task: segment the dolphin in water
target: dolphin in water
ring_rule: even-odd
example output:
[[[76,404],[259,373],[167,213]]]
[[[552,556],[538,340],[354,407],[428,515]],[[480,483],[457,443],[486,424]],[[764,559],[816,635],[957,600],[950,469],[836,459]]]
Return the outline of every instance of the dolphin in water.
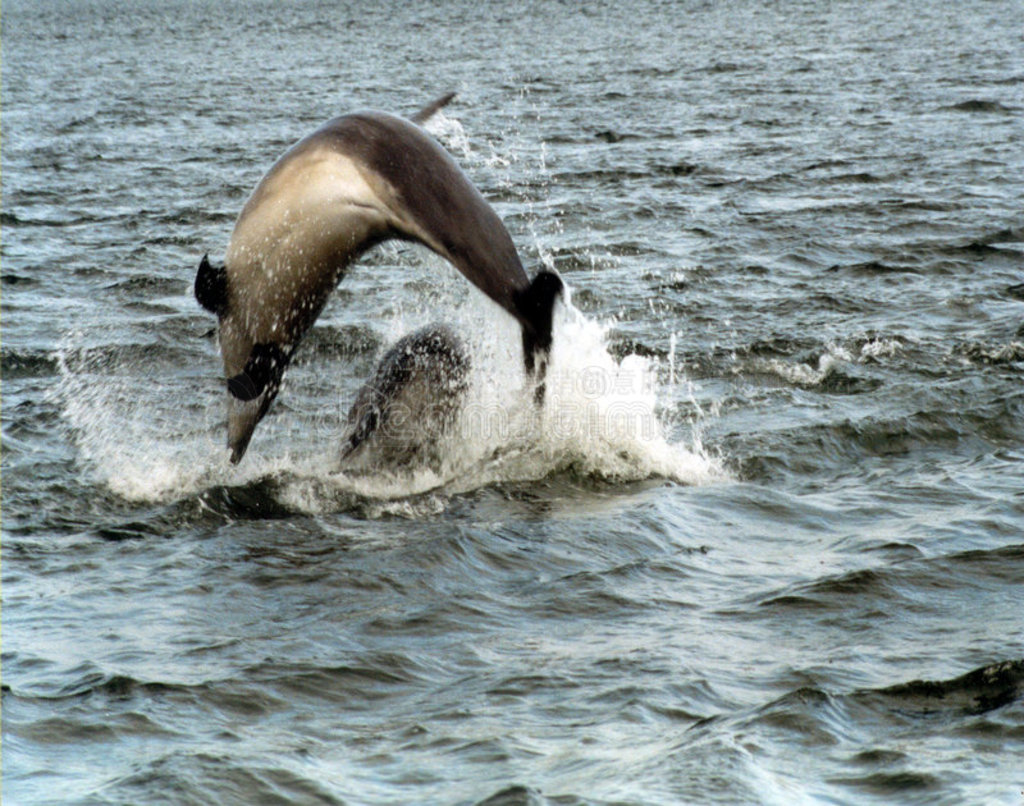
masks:
[[[551,344],[552,311],[564,287],[557,273],[542,270],[530,281],[503,222],[446,151],[419,126],[455,96],[447,94],[408,120],[378,111],[358,112],[335,118],[288,149],[259,182],[237,218],[222,267],[213,265],[204,255],[195,280],[195,295],[201,306],[218,315],[220,345],[228,392],[228,443],[233,464],[242,459],[255,428],[278,393],[284,373],[301,339],[318,317],[331,293],[353,261],[376,244],[394,238],[420,242],[450,262],[468,279],[520,323],[526,370],[538,377],[538,396],[543,395],[543,371]]]
[[[441,443],[452,431],[469,387],[470,355],[462,341],[446,324],[433,324],[405,336],[385,353],[372,376],[359,391],[348,413],[346,431],[341,453],[342,467],[358,469],[367,464],[392,467],[425,466],[438,469],[443,459]]]

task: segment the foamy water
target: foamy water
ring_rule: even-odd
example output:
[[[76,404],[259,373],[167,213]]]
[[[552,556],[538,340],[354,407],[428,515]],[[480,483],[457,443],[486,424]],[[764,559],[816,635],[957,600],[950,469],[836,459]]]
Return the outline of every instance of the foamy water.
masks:
[[[576,310],[569,293],[556,306],[553,347],[546,372],[544,402],[537,404],[534,379],[524,371],[517,323],[486,300],[473,298],[449,312],[471,354],[469,388],[453,429],[443,437],[443,468],[375,466],[371,456],[355,471],[340,460],[339,397],[325,387],[322,404],[329,417],[289,425],[268,444],[263,439],[239,467],[231,466],[217,434],[223,403],[213,394],[183,407],[182,396],[165,389],[140,387],[135,366],[118,364],[118,356],[90,356],[69,334],[55,355],[62,378],[54,396],[77,444],[82,468],[112,492],[131,501],[169,502],[189,497],[211,487],[247,485],[265,478],[286,479],[278,489],[281,503],[301,511],[322,512],[351,504],[351,496],[385,500],[421,495],[434,489],[450,495],[498,482],[538,480],[564,470],[611,481],[627,482],[656,477],[694,485],[727,477],[721,463],[703,453],[696,428],[687,442],[669,443],[661,418],[658,367],[649,359],[631,354],[617,360],[607,351],[607,328]],[[410,322],[419,322],[427,312],[399,318],[386,325],[386,338],[399,339]]]

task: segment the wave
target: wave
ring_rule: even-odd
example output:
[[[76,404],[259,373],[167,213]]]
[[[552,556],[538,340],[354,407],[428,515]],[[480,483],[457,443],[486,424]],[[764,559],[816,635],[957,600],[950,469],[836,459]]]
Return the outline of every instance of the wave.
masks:
[[[130,376],[134,373],[138,373],[137,381],[142,382],[158,367],[181,367],[193,359],[193,351],[186,346],[156,342],[87,346],[72,345],[66,338],[64,346],[49,354],[48,361],[56,365],[57,373],[65,384],[71,383],[74,378],[87,384],[89,375],[96,376],[97,383],[104,376]],[[71,391],[64,389],[64,395]],[[76,392],[85,391],[76,388]]]
[[[871,260],[852,264],[833,264],[827,271],[834,272],[841,272],[860,276],[873,277],[907,273],[916,274],[920,271],[913,267],[893,264],[875,260]]]
[[[798,611],[806,612],[839,610],[844,612],[849,606],[849,597],[856,597],[859,602],[869,601],[877,605],[879,601],[899,601],[903,597],[886,572],[872,569],[862,569],[808,583],[802,583],[789,587],[784,592],[758,599],[757,606],[772,613]]]
[[[873,338],[856,340],[848,346],[834,344],[827,347],[817,359],[816,365],[809,362],[794,362],[786,360],[793,352],[797,343],[781,338],[757,342],[739,353],[739,359],[732,371],[743,376],[747,374],[773,376],[797,388],[835,395],[855,395],[876,391],[883,383],[882,379],[855,374],[850,366],[893,355],[899,351],[902,343],[899,339]]]
[[[971,342],[955,346],[952,355],[962,357],[976,364],[990,366],[1009,365],[1024,362],[1024,342],[1015,341],[1002,345],[995,345],[978,342]]]
[[[898,713],[902,716],[923,717],[939,713],[970,715],[980,715],[1013,703],[1024,697],[1024,660],[1010,660],[983,666],[953,679],[936,681],[916,680],[879,689],[859,690],[851,696],[859,702]]]
[[[939,590],[978,584],[979,579],[987,584],[998,583],[1013,585],[1018,564],[1024,556],[1024,545],[1012,545],[992,550],[974,550],[935,557],[914,556],[887,568],[862,568],[789,585],[779,590],[753,597],[744,603],[757,608],[729,612],[750,619],[773,618],[783,613],[836,611],[859,623],[867,622],[897,605],[912,605],[917,599],[919,590]]]
[[[33,286],[39,284],[39,280],[35,277],[28,276],[24,274],[16,274],[9,271],[5,271],[0,276],[0,280],[4,285],[17,286]],[[23,270],[31,270],[36,267],[26,266]]]
[[[204,224],[220,224],[233,221],[235,217],[230,214],[190,207],[169,213],[143,209],[126,212],[113,212],[99,208],[94,211],[74,211],[63,205],[50,205],[53,217],[32,217],[7,210],[0,212],[0,225],[7,227],[54,227],[58,228],[100,224],[125,223],[133,227],[143,224],[159,225],[164,228],[179,225],[186,225],[191,229]],[[192,236],[175,235],[150,237],[144,243],[157,244],[164,243],[192,245],[195,240]],[[31,194],[26,191],[22,191],[9,202],[13,204],[31,204],[46,200],[38,198],[42,193]]]
[[[499,790],[482,800],[476,802],[475,806],[545,806],[553,801],[543,797],[541,791],[534,788],[519,784],[514,784]],[[556,802],[577,803],[584,803],[574,798],[570,800],[559,797]]]
[[[106,286],[106,290],[111,291],[120,296],[133,298],[139,296],[167,296],[178,295],[182,293],[185,281],[178,279],[173,279],[145,274],[132,276],[126,279],[118,281]]]
[[[58,368],[58,361],[49,350],[44,351],[40,350],[5,348],[0,355],[0,371],[5,379],[32,377],[44,377],[56,375]]]
[[[1013,114],[1016,110],[997,101],[981,99],[971,99],[948,106],[942,107],[943,111],[949,111],[969,113],[998,114]]]
[[[1006,717],[996,717],[1000,709],[1013,708],[1024,696],[1024,660],[996,661],[949,680],[915,680],[880,688],[863,688],[844,691],[828,691],[808,675],[810,681],[763,705],[734,715],[704,720],[690,727],[692,738],[685,749],[710,740],[741,734],[754,744],[791,745],[796,749],[813,747],[818,761],[829,756],[834,769],[827,782],[837,787],[835,800],[846,802],[850,790],[882,796],[889,802],[918,796],[931,803],[928,795],[946,783],[928,760],[928,753],[917,752],[937,735],[957,734],[1020,741],[1022,732],[1011,711]],[[899,750],[893,749],[883,737],[899,736]],[[883,744],[873,745],[876,736]]]

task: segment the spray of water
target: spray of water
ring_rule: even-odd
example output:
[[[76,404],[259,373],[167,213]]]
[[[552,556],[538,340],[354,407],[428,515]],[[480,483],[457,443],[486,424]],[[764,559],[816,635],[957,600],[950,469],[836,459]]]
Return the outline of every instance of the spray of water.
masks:
[[[583,315],[567,300],[556,307],[554,345],[547,370],[543,403],[538,406],[532,379],[524,373],[517,323],[474,294],[450,315],[472,356],[470,381],[454,427],[440,438],[441,466],[362,467],[354,472],[340,461],[344,406],[327,380],[320,395],[325,417],[290,409],[264,428],[258,448],[238,467],[229,466],[223,442],[223,394],[204,375],[171,375],[167,383],[182,386],[176,390],[147,383],[147,363],[81,347],[81,334],[68,336],[58,352],[61,380],[55,393],[85,469],[112,491],[130,500],[169,501],[195,495],[213,486],[240,486],[275,477],[281,505],[303,511],[323,511],[357,498],[372,501],[406,499],[432,491],[447,496],[497,482],[532,481],[562,472],[611,482],[660,477],[694,485],[722,477],[720,463],[705,454],[695,436],[688,444],[669,442],[658,414],[659,381],[651,361],[633,354],[616,361],[606,347],[607,328]]]

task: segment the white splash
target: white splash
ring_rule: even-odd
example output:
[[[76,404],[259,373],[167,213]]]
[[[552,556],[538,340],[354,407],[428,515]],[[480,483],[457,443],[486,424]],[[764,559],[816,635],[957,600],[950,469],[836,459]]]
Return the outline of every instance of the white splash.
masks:
[[[774,358],[754,358],[746,361],[742,369],[767,375],[774,375],[791,384],[803,387],[814,387],[820,385],[832,372],[853,361],[853,357],[849,351],[838,345],[833,344],[819,357],[816,366],[806,363],[792,363]]]
[[[50,396],[57,400],[76,446],[78,462],[102,484],[116,494],[130,500],[158,501],[176,498],[181,492],[190,493],[217,483],[225,450],[211,440],[203,427],[211,416],[195,405],[173,407],[187,400],[180,389],[160,388],[150,369],[140,362],[86,346],[82,333],[73,333],[64,338],[56,353],[60,381]]]
[[[537,480],[562,471],[615,483],[660,477],[694,485],[725,477],[719,462],[704,453],[696,436],[690,445],[669,443],[658,415],[657,368],[647,359],[632,354],[617,361],[606,349],[607,328],[587,318],[568,302],[556,306],[554,345],[547,368],[543,404],[538,406],[534,384],[524,371],[518,324],[479,295],[469,295],[453,313],[453,326],[465,340],[472,356],[470,388],[456,426],[445,440],[443,468],[381,468],[379,472],[350,472],[338,463],[347,400],[343,402],[322,367],[306,369],[318,384],[311,406],[322,405],[323,413],[293,406],[260,424],[257,440],[239,467],[229,465],[223,442],[223,395],[216,378],[217,361],[211,350],[209,372],[196,375],[165,373],[160,387],[142,362],[91,358],[78,335],[67,338],[58,355],[62,379],[55,393],[77,446],[79,462],[103,485],[126,500],[176,501],[218,485],[239,486],[273,477],[279,504],[301,512],[326,512],[355,497],[365,501],[400,501],[434,492],[442,497],[420,501],[413,515],[435,510],[446,497],[497,482]],[[401,315],[409,330],[422,325],[417,316]]]
[[[449,150],[464,160],[469,160],[473,155],[470,139],[461,123],[457,118],[447,115],[444,110],[438,110],[424,125],[425,130],[434,136]]]
[[[860,361],[862,362],[866,359],[876,359],[895,356],[901,352],[903,347],[903,341],[898,338],[876,338],[863,344],[860,349]]]

